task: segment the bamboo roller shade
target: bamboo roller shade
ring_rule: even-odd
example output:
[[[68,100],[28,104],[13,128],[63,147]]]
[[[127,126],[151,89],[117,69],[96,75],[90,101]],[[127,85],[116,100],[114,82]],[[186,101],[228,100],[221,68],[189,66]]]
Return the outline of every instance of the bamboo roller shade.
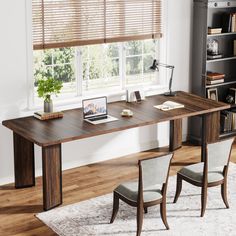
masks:
[[[32,0],[33,24],[33,39],[34,49],[40,49],[66,47],[94,44],[115,42],[153,38],[157,38],[161,37],[161,0]]]

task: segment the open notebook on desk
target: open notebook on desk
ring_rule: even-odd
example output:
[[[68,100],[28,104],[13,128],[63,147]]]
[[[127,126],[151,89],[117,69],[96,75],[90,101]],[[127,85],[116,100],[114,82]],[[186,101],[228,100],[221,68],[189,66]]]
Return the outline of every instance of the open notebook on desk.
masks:
[[[165,111],[171,110],[173,109],[184,108],[184,105],[176,102],[171,101],[167,101],[162,104],[154,106],[155,108]]]

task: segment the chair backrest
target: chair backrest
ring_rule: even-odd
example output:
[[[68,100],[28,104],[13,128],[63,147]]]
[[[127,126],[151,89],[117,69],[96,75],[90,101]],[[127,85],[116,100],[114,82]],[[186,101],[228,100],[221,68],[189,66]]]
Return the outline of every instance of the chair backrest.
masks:
[[[143,189],[145,189],[151,186],[157,185],[158,184],[162,184],[166,183],[167,177],[169,173],[169,168],[171,160],[173,156],[173,153],[168,153],[168,154],[161,156],[144,160],[140,161],[139,164],[141,167],[142,174],[141,175],[142,177]]]
[[[235,138],[231,138],[229,139],[223,140],[218,142],[207,144],[207,152],[208,166],[208,170],[210,170],[217,167],[223,167],[228,165],[229,160],[232,146],[234,139]]]

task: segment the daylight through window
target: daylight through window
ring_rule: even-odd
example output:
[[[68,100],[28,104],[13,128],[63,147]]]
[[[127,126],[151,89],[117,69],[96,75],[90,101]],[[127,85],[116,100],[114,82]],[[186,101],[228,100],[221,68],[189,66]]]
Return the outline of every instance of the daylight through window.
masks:
[[[34,79],[35,92],[37,89],[37,81],[41,78],[48,77],[52,77],[57,79],[63,81],[63,90],[59,98],[65,96],[81,96],[89,92],[93,93],[108,91],[121,91],[129,86],[140,85],[147,85],[158,84],[158,75],[149,70],[149,68],[154,58],[157,58],[158,42],[157,40],[144,40],[140,41],[132,41],[121,43],[100,44],[76,47],[60,48],[40,50],[34,50]],[[37,96],[36,91],[34,96]]]

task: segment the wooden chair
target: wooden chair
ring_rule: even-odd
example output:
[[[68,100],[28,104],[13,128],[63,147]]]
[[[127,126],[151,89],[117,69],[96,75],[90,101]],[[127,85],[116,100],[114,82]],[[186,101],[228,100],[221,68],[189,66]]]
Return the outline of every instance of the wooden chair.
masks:
[[[167,185],[169,173],[170,163],[173,156],[172,152],[162,156],[139,161],[139,177],[138,181],[132,182],[127,182],[120,185],[114,190],[113,197],[114,197],[113,204],[113,211],[110,223],[113,223],[118,211],[119,207],[119,199],[134,207],[137,207],[137,236],[141,234],[143,218],[143,209],[147,214],[147,208],[155,205],[160,204],[160,208],[161,216],[163,222],[167,229],[169,229],[166,217],[166,195]]]
[[[182,186],[182,179],[196,186],[201,187],[201,217],[203,217],[205,212],[207,200],[207,188],[216,186],[221,185],[221,194],[225,205],[229,209],[229,205],[227,199],[227,178],[228,168],[231,152],[233,142],[235,138],[232,138],[213,143],[207,144],[207,152],[205,161],[195,164],[187,166],[181,169],[177,174],[177,181],[176,192],[174,200],[174,203],[176,203],[181,192]]]

